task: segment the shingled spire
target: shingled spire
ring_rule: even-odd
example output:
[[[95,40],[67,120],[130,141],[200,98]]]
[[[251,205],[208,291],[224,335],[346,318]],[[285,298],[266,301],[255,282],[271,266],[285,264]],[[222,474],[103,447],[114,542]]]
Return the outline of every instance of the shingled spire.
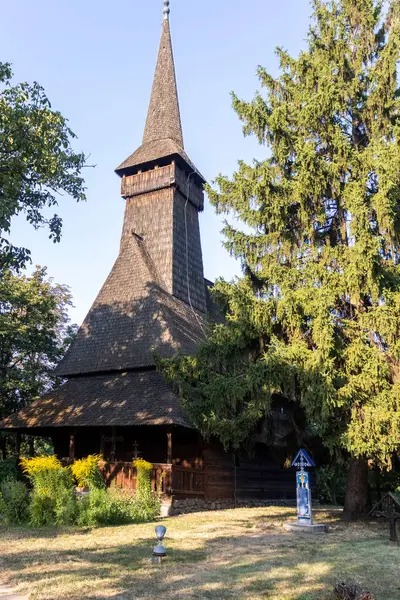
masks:
[[[169,0],[164,0],[164,17],[158,56],[146,123],[141,146],[116,168],[116,173],[121,176],[132,175],[145,168],[150,168],[154,166],[164,166],[176,158],[188,173],[194,173],[199,185],[205,184],[205,179],[192,163],[184,149],[184,145],[175,70],[169,19]]]
[[[170,13],[165,13],[159,50],[153,85],[147,119],[143,137],[143,144],[168,139],[175,141],[182,150],[184,146],[177,88],[173,54],[168,15]],[[166,10],[169,10],[168,5],[166,5]]]

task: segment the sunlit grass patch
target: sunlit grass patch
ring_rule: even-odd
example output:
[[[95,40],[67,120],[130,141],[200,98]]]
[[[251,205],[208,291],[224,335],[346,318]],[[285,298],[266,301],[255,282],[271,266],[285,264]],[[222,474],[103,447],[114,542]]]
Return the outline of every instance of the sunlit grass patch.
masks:
[[[180,600],[208,599],[213,600],[331,600],[333,586],[338,581],[353,580],[376,595],[377,600],[400,600],[400,550],[389,543],[386,525],[373,523],[347,524],[339,520],[340,513],[333,511],[316,511],[316,520],[331,523],[330,533],[320,536],[298,535],[284,531],[283,524],[294,517],[293,509],[269,507],[192,514],[166,519],[167,535],[165,541],[169,556],[161,566],[154,566],[151,561],[152,549],[155,543],[154,524],[135,525],[94,529],[33,530],[18,528],[0,529],[0,578],[26,592],[31,592],[31,600],[109,600],[175,599]]]

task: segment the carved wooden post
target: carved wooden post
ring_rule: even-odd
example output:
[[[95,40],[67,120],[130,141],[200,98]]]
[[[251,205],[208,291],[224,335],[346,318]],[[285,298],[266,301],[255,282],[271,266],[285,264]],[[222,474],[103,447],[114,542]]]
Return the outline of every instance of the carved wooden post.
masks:
[[[116,428],[114,425],[112,428],[112,438],[111,443],[112,441],[111,458],[111,462],[115,462],[116,452]]]
[[[70,435],[69,446],[69,458],[71,462],[73,462],[75,458],[75,431],[71,431]]]
[[[21,453],[21,435],[20,431],[17,431],[16,434],[16,457],[19,458]]]
[[[167,464],[172,464],[172,455],[173,457],[172,450],[172,433],[173,432],[169,431],[167,433]]]

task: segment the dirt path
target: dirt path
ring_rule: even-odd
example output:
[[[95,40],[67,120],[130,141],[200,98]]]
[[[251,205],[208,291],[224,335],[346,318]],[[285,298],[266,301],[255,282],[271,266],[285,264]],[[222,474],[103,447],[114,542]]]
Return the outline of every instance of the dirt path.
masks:
[[[20,595],[16,593],[14,588],[12,588],[9,586],[1,585],[0,583],[0,600],[29,600],[29,597],[24,595],[24,596]]]

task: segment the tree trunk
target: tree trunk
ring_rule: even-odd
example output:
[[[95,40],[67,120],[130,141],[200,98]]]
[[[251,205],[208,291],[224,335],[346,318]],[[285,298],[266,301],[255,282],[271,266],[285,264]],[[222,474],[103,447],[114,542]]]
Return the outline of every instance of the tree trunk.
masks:
[[[345,495],[345,503],[343,517],[348,520],[355,520],[358,518],[367,516],[368,512],[369,504],[368,467],[367,459],[360,457],[358,458],[352,457],[350,461],[350,466]]]
[[[381,472],[379,468],[375,466],[374,472],[375,470],[375,484],[376,498],[374,498],[373,502],[376,503],[380,501],[382,497],[381,484]]]

